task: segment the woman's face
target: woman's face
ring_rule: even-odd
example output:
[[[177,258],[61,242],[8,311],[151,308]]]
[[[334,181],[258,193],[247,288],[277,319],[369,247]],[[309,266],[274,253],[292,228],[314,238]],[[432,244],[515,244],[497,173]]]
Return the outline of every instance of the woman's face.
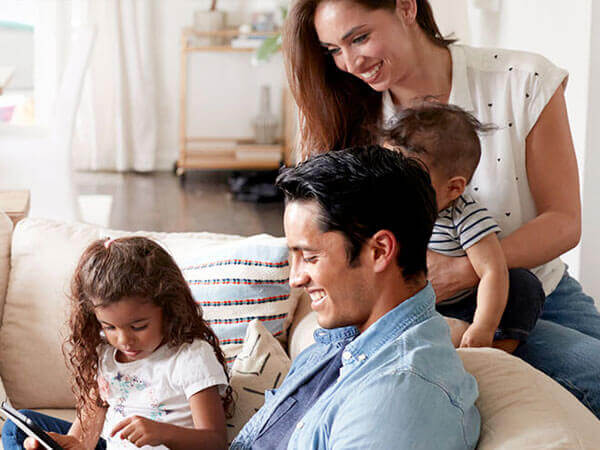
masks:
[[[317,34],[323,48],[333,59],[337,67],[341,70],[355,75],[377,91],[384,91],[403,80],[411,66],[415,61],[412,42],[415,33],[410,33],[409,18],[403,17],[411,14],[397,8],[393,11],[385,9],[369,10],[351,0],[331,0],[320,3],[315,12],[314,23]]]

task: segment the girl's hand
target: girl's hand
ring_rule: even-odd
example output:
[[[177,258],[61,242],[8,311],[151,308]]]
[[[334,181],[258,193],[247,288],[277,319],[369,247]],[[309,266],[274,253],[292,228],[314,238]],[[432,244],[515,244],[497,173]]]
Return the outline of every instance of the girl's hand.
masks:
[[[130,416],[118,423],[111,432],[111,437],[120,432],[119,437],[130,442],[140,448],[145,445],[156,446],[163,444],[165,441],[165,429],[169,425],[139,416]]]
[[[68,435],[63,435],[51,432],[47,434],[60,445],[63,449],[68,450],[85,450],[84,446],[79,440],[72,436]],[[27,437],[24,442],[24,448],[28,450],[38,449],[42,449],[43,447],[36,439],[32,437]]]
[[[447,256],[428,250],[427,255],[428,278],[436,294],[436,304],[451,297],[462,290],[470,288],[476,285],[479,280],[467,257],[453,257]]]

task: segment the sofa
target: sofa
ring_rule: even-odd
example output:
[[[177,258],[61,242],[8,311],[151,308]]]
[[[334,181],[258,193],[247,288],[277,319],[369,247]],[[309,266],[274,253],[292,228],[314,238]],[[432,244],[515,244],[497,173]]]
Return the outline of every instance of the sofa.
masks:
[[[186,267],[193,279],[220,276],[225,270],[223,260],[248,261],[262,258],[265,252],[274,252],[277,258],[287,258],[285,239],[264,235],[246,237],[207,233],[133,233],[82,224],[57,222],[43,219],[25,218],[14,227],[8,218],[0,212],[0,396],[8,398],[15,407],[34,409],[70,420],[75,417],[74,404],[61,351],[61,343],[64,337],[69,280],[77,260],[83,249],[94,239],[139,234],[153,238],[166,247],[182,267]],[[294,358],[313,341],[313,333],[318,325],[305,296],[285,284],[287,264],[273,265],[273,273],[253,273],[249,276],[270,278],[272,286],[278,283],[276,291],[247,292],[246,297],[275,299],[258,306],[249,300],[237,309],[225,311],[219,305],[233,303],[217,300],[239,295],[234,284],[226,294],[218,286],[215,291],[192,290],[202,306],[205,315],[221,339],[231,371],[231,382],[237,397],[234,417],[227,423],[230,440],[262,403],[265,390],[279,386]],[[527,448],[600,449],[600,421],[556,382],[515,357],[493,349],[460,349],[459,353],[467,370],[477,378],[480,393],[477,405],[483,418],[478,449],[523,449]],[[212,272],[197,273],[202,267],[210,267]],[[245,272],[229,275],[235,277],[246,276]],[[260,269],[241,267],[244,271]],[[234,322],[237,328],[226,328]]]

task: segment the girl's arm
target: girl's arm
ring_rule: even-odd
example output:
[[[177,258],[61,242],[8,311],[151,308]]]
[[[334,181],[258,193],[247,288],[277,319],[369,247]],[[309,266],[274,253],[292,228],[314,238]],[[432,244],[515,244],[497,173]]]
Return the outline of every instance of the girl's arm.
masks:
[[[93,414],[85,419],[86,423],[85,436],[79,418],[74,421],[67,435],[62,435],[50,432],[49,435],[62,447],[66,450],[82,450],[95,449],[102,430],[106,414],[107,408],[99,407],[95,409]],[[24,448],[31,450],[44,448],[35,438],[29,437],[24,441]]]
[[[132,416],[125,419],[115,426],[110,435],[114,436],[117,432],[122,439],[126,439],[139,447],[146,445],[156,446],[162,444],[173,450],[201,449],[221,450],[226,448],[226,433],[225,416],[220,396],[217,387],[210,387],[193,395],[190,399],[190,404],[195,428],[187,428],[155,421],[139,416]]]
[[[509,268],[521,267],[532,268],[552,260],[578,244],[581,232],[581,212],[577,164],[568,121],[563,87],[561,85],[545,107],[526,140],[526,166],[530,187],[538,215],[500,241]],[[428,252],[428,264],[429,276],[439,301],[449,297],[460,290],[475,286],[480,281],[467,257],[453,258]]]
[[[85,417],[85,434],[79,418],[76,419],[69,430],[68,435],[76,438],[82,445],[86,449],[95,449],[104,425],[107,409],[106,407],[96,407],[91,415]]]

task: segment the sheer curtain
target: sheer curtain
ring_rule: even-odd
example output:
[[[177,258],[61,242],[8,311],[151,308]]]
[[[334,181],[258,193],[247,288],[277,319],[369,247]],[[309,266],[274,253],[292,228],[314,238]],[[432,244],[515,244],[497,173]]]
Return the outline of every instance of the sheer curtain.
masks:
[[[126,171],[131,170],[144,172],[154,170],[157,144],[157,122],[155,90],[155,73],[153,57],[152,16],[152,2],[145,0],[73,0],[72,25],[93,26],[97,31],[95,47],[85,81],[73,139],[72,155],[75,169],[95,171]]]

